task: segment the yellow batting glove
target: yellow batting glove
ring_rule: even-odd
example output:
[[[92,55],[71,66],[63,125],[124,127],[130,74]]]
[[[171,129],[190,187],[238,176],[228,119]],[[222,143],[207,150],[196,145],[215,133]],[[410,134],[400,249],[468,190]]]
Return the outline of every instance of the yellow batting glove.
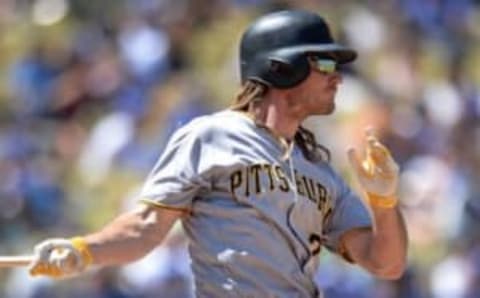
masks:
[[[389,151],[384,145],[379,142],[372,129],[366,129],[366,141],[367,145],[364,157],[360,158],[358,154],[354,148],[349,149],[348,154],[349,160],[352,167],[357,178],[367,193],[371,205],[378,207],[389,208],[396,206],[397,202],[396,192],[397,193],[399,174],[399,167],[392,157]]]
[[[71,277],[84,271],[93,261],[90,251],[86,242],[81,236],[69,239],[48,239],[35,246],[34,253],[34,260],[33,260],[29,271],[31,276],[36,276],[40,275],[58,278]]]

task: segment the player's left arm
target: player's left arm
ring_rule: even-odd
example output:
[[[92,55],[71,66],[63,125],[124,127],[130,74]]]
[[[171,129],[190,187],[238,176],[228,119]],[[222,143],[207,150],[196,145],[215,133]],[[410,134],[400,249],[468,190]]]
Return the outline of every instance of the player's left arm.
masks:
[[[364,159],[360,158],[354,149],[350,149],[348,153],[350,161],[358,180],[366,192],[373,219],[373,229],[362,228],[350,230],[343,235],[341,241],[346,254],[355,262],[380,278],[391,279],[397,279],[402,275],[406,267],[407,247],[407,233],[403,217],[397,205],[398,199],[397,195],[399,168],[386,147],[379,142],[371,130],[368,130],[366,135],[367,141],[367,149]]]

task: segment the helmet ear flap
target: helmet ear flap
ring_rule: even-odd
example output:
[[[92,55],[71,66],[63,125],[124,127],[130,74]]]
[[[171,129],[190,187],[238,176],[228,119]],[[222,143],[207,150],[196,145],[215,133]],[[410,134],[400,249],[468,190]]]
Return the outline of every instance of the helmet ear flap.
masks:
[[[277,53],[279,52],[268,55],[259,55],[250,64],[242,64],[244,77],[242,78],[243,82],[248,78],[276,88],[283,89],[290,88],[302,82],[309,75],[310,67],[305,54]]]
[[[286,88],[290,88],[302,82],[308,76],[310,71],[310,67],[307,59],[305,55],[292,55],[287,57],[283,57],[279,59],[272,58],[268,60],[269,66],[268,80],[274,87],[282,89]]]

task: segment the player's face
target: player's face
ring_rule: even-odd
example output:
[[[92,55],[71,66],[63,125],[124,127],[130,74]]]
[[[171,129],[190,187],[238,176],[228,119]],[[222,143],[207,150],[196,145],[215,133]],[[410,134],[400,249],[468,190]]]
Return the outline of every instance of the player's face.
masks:
[[[332,113],[335,108],[335,99],[334,101],[338,86],[341,83],[342,79],[336,68],[336,64],[334,60],[328,59],[309,58],[311,69],[310,73],[306,80],[296,87],[294,93],[297,101],[303,105],[303,109],[306,116],[315,115],[327,115]]]

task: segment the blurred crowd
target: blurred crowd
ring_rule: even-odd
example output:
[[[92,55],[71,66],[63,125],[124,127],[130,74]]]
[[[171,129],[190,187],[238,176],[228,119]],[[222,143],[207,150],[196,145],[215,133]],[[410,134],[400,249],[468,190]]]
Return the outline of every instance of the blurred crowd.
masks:
[[[327,252],[323,253],[316,281],[325,290],[327,298],[348,297],[446,297],[480,297],[480,84],[480,0],[385,0],[381,1],[261,0],[1,0],[0,6],[0,255],[30,254],[34,244],[48,237],[68,237],[98,229],[120,212],[134,206],[138,190],[162,150],[170,133],[194,117],[227,107],[239,87],[237,54],[240,34],[252,19],[265,12],[287,8],[302,8],[316,11],[326,18],[336,38],[359,51],[359,60],[343,70],[343,82],[337,97],[337,109],[334,115],[309,119],[306,125],[315,132],[319,142],[330,148],[334,165],[354,185],[344,153],[349,146],[360,146],[364,128],[372,124],[401,166],[401,206],[406,218],[410,239],[408,270],[398,282],[378,281],[353,265],[345,264]],[[78,278],[65,281],[29,277],[25,268],[0,271],[0,297],[15,298],[93,297],[102,298],[192,297],[192,280],[182,227],[176,226],[164,244],[140,261],[120,268],[95,269]]]

